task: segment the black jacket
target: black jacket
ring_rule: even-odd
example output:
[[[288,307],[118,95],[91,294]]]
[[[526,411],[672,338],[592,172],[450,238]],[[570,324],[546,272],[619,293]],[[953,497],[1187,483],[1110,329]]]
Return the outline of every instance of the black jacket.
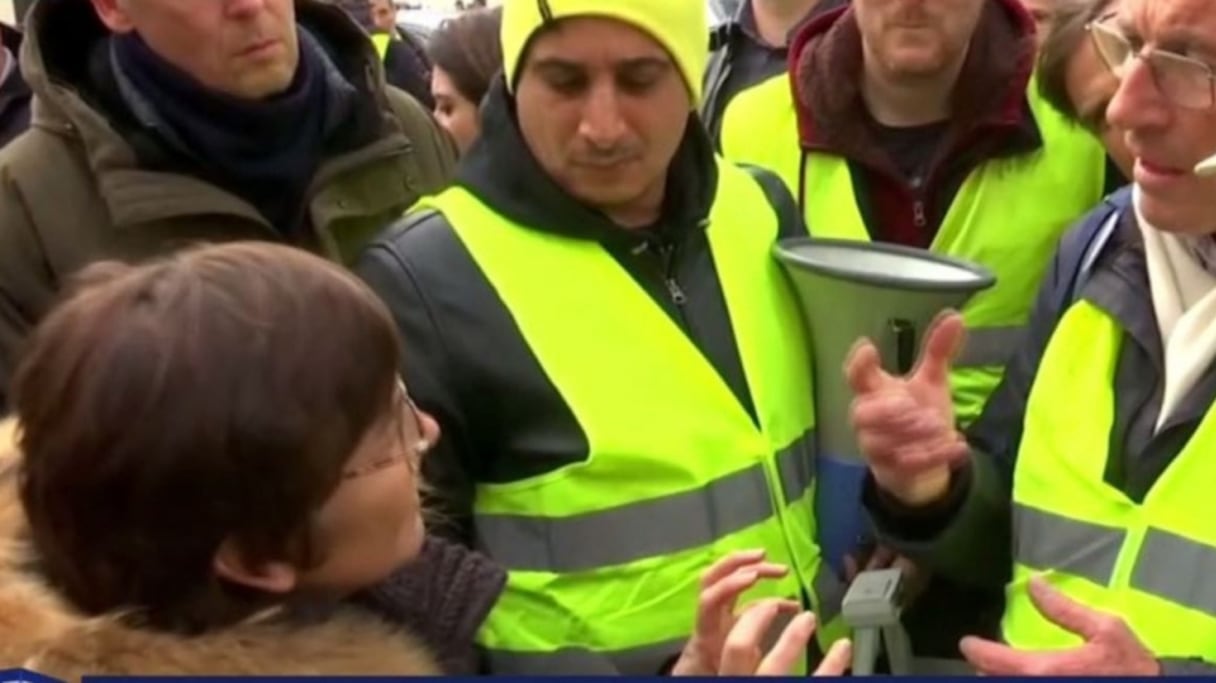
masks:
[[[538,475],[588,458],[588,438],[525,342],[510,313],[443,216],[433,213],[403,219],[372,245],[355,268],[390,306],[405,341],[405,379],[418,404],[437,418],[445,432],[437,448],[426,460],[426,477],[435,488],[438,517],[451,522],[445,531],[469,543],[474,484],[507,482]],[[649,230],[626,231],[564,193],[538,166],[518,131],[511,102],[500,79],[488,95],[482,136],[463,162],[457,182],[506,218],[535,229],[599,242],[707,356],[744,406],[755,414],[704,228],[716,191],[717,176],[711,144],[694,116],[670,169],[667,195],[660,221]],[[782,234],[794,236],[804,232],[792,198],[776,176],[755,171],[771,201],[780,213]],[[677,283],[687,299],[677,306],[668,287],[668,280]]]
[[[974,452],[969,464],[956,475],[945,501],[928,509],[906,509],[878,491],[872,479],[868,481],[864,496],[882,541],[954,580],[999,593],[1012,570],[1011,503],[1013,476],[1028,396],[1046,346],[1063,314],[1079,296],[1116,318],[1124,331],[1124,341],[1117,361],[1115,418],[1110,441],[1112,451],[1105,474],[1106,482],[1140,503],[1189,440],[1216,398],[1216,366],[1210,367],[1162,429],[1154,436],[1164,385],[1164,353],[1150,295],[1144,247],[1130,204],[1130,191],[1124,190],[1107,199],[1064,238],[1031,315],[1026,339],[1008,368],[1004,379],[967,435]],[[1167,674],[1198,673],[1212,676],[1216,668],[1196,660],[1167,660],[1162,663]],[[1119,223],[1101,251],[1088,250],[1112,215]],[[1092,255],[1097,257],[1088,268],[1082,267]]]
[[[427,110],[433,110],[435,105],[430,86],[432,67],[423,49],[417,45],[416,40],[408,35],[389,41],[384,60],[385,78],[389,84],[410,94]]]
[[[15,64],[8,78],[0,82],[0,147],[4,146],[10,141],[22,133],[29,126],[30,114],[31,92],[21,75],[19,67]],[[0,23],[0,33],[4,37],[0,41],[16,61],[22,39],[22,35],[18,30]]]
[[[721,132],[725,111],[731,100],[739,93],[787,71],[787,47],[773,47],[763,43],[756,33],[754,14],[750,0],[739,2],[731,19],[711,29],[709,41],[710,57],[703,80],[704,90],[701,111],[703,120],[716,146],[720,146]],[[793,34],[801,25],[814,17],[846,4],[849,0],[820,0],[789,34]]]

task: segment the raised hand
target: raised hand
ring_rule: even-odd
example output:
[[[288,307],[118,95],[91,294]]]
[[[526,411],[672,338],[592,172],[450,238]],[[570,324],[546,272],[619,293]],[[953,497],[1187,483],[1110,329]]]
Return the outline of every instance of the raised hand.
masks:
[[[789,675],[805,652],[816,627],[815,617],[810,612],[802,612],[799,603],[791,600],[767,599],[750,604],[739,614],[736,609],[740,595],[761,580],[782,577],[789,571],[786,566],[765,562],[763,550],[733,553],[714,564],[703,577],[694,636],[689,641],[672,671],[673,676],[722,676]],[[850,664],[851,650],[848,641],[840,641],[831,647],[815,675],[841,675]],[[770,650],[765,653],[763,645],[778,615],[794,615]]]
[[[926,333],[921,354],[913,370],[905,377],[892,376],[882,368],[879,352],[870,340],[862,340],[852,351],[846,363],[846,377],[853,391],[852,422],[857,434],[860,448],[879,486],[906,504],[917,505],[931,503],[948,490],[951,466],[966,457],[968,444],[956,428],[949,381],[950,366],[966,336],[961,315],[952,312],[939,317]]]

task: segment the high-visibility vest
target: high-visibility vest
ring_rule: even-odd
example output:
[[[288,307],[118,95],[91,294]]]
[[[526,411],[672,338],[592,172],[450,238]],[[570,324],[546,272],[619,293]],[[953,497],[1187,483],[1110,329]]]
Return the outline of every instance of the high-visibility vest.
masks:
[[[596,673],[655,674],[692,634],[702,572],[731,551],[764,547],[770,560],[791,566],[786,579],[762,582],[747,598],[810,596],[824,626],[819,638],[825,643],[843,635],[837,617],[843,589],[820,559],[813,510],[814,420],[811,369],[799,313],[771,251],[779,221],[759,183],[745,170],[720,161],[717,196],[709,218],[708,237],[759,422],[754,421],[704,355],[636,281],[597,243],[549,234],[513,223],[458,186],[422,204],[443,214],[506,305],[528,345],[585,432],[591,450],[586,460],[526,480],[476,486],[474,524],[479,547],[510,571],[507,587],[479,636],[495,673]]]
[[[392,39],[389,34],[377,32],[370,36],[378,56],[381,61],[385,60],[388,48]]]
[[[952,375],[952,386],[957,417],[964,425],[976,417],[1003,375],[1004,366],[1017,347],[1037,291],[1060,238],[1070,225],[1103,198],[1106,154],[1096,138],[1066,120],[1035,94],[1037,89],[1032,83],[1028,97],[1043,143],[1039,150],[1030,154],[991,160],[977,167],[960,187],[930,247],[931,251],[982,265],[996,275],[997,285],[974,296],[962,312],[970,334]],[[798,143],[797,119],[787,76],[782,75],[739,95],[729,108],[723,131],[723,154],[730,160],[771,168],[787,183],[795,197],[801,197],[809,232],[816,237],[870,240],[846,160],[817,152],[804,155]]]
[[[1212,483],[1216,478],[1216,410],[1209,411],[1188,442],[1140,504],[1132,501],[1121,491],[1105,482],[1116,403],[1114,380],[1124,331],[1111,315],[1083,299],[1067,311],[1048,344],[1029,395],[1013,486],[1014,566],[1003,623],[1004,636],[1012,646],[1039,650],[1077,646],[1081,640],[1046,620],[1029,600],[1026,583],[1034,574],[1044,574],[1051,584],[1083,604],[1122,616],[1145,645],[1159,658],[1201,658],[1216,664],[1216,521],[1212,513]]]

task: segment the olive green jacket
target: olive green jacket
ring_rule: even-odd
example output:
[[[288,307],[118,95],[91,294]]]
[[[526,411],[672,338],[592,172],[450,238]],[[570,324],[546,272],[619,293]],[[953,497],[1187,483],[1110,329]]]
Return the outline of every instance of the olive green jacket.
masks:
[[[0,398],[9,384],[23,339],[48,309],[71,276],[88,263],[102,259],[139,260],[200,242],[284,239],[247,201],[195,177],[141,167],[135,152],[80,83],[87,72],[88,50],[104,32],[88,3],[75,0],[43,0],[30,12],[21,58],[23,72],[34,93],[32,128],[0,151]],[[353,259],[362,245],[422,196],[443,189],[454,171],[456,148],[427,111],[408,95],[385,85],[382,66],[369,39],[340,9],[311,0],[297,0],[297,21],[318,36],[347,64],[363,64],[363,70],[345,74],[359,90],[378,99],[383,116],[383,134],[366,146],[322,161],[307,195],[307,230],[295,240],[299,246],[344,262]]]

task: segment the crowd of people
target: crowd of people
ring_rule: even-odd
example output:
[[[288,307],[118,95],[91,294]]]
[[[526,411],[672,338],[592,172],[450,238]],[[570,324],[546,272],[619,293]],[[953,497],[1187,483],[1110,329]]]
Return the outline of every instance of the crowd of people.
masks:
[[[848,673],[855,655],[841,600],[860,574],[897,566],[906,580],[902,620],[919,671],[1006,675],[1164,675],[1216,673],[1216,530],[1205,515],[1203,463],[1216,388],[1216,180],[1195,168],[1216,150],[1216,15],[1200,0],[743,0],[731,20],[710,30],[704,0],[515,0],[459,13],[423,38],[399,26],[390,0],[37,0],[17,28],[0,27],[0,404],[0,663],[71,679],[88,674],[581,674],[693,676]],[[777,241],[813,237],[884,243],[972,262],[996,275],[996,284],[933,322],[907,375],[885,368],[874,343],[860,338],[843,368],[813,367],[808,326],[772,250]],[[849,417],[865,462],[860,499],[869,528],[842,559],[827,554],[821,536],[839,522],[815,505],[823,483],[815,380],[842,371],[854,395]]]

